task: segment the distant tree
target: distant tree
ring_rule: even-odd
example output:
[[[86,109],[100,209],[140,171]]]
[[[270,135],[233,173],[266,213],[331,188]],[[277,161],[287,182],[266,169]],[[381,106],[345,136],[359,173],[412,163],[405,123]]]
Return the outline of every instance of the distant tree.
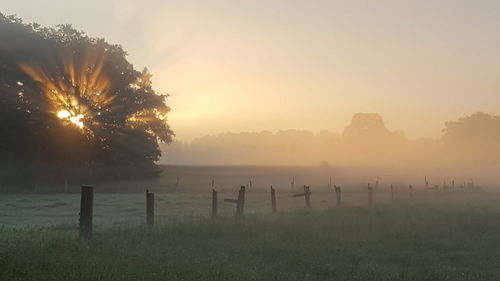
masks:
[[[120,178],[126,176],[141,176],[157,174],[158,170],[155,163],[161,155],[158,142],[171,143],[173,133],[165,121],[169,108],[165,102],[166,95],[160,95],[152,88],[151,75],[147,70],[137,71],[126,59],[126,52],[118,45],[111,45],[102,39],[92,38],[68,25],[59,25],[55,28],[46,28],[36,24],[24,24],[18,17],[0,15],[0,163],[3,167],[4,176],[41,178],[59,180],[64,174],[74,178]]]
[[[452,121],[446,122],[445,126],[443,138],[444,141],[450,144],[479,145],[491,144],[494,145],[500,145],[500,116],[494,116],[481,112],[477,112],[472,115],[460,118],[456,121]]]
[[[384,122],[382,118],[379,114],[373,113],[356,113],[353,117],[351,123],[344,129],[343,136],[346,138],[354,139],[371,137],[370,138],[382,136],[388,133],[388,131],[385,126]]]
[[[404,135],[402,132],[394,131],[389,131],[385,126],[384,120],[379,114],[373,113],[356,113],[353,117],[351,122],[344,130],[342,135],[345,141],[352,143],[370,143],[375,144],[379,142],[391,142],[404,140]]]

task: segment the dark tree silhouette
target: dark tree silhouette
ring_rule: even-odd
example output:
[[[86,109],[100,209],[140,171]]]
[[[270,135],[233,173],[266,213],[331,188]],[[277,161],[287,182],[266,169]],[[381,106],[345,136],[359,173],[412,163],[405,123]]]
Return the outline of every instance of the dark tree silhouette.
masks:
[[[101,39],[91,38],[67,25],[60,25],[55,28],[47,28],[34,24],[25,24],[17,17],[0,15],[0,164],[2,168],[0,175],[4,179],[25,179],[58,181],[65,177],[87,179],[117,178],[153,175],[159,171],[155,164],[161,154],[158,142],[171,142],[173,133],[165,121],[169,108],[165,103],[166,95],[159,95],[152,87],[149,72],[145,69],[139,73],[126,59],[126,52],[118,45],[112,45]]]

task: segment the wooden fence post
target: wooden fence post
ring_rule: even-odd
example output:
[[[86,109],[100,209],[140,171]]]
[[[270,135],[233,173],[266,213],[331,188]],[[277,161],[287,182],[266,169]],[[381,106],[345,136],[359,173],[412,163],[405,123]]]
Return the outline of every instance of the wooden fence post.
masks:
[[[412,201],[413,199],[413,188],[411,184],[409,186],[409,196]]]
[[[272,186],[270,187],[271,191],[271,197],[272,209],[272,213],[276,213],[277,212],[276,201],[276,197],[275,190]]]
[[[224,202],[233,203],[237,204],[236,205],[236,215],[239,216],[243,215],[245,199],[245,186],[241,186],[239,191],[238,198],[239,199],[224,199]]]
[[[391,202],[394,203],[394,193],[393,184],[390,185],[391,197]]]
[[[154,225],[154,193],[150,193],[149,190],[146,190],[146,221],[147,225],[152,226]]]
[[[80,218],[79,216],[80,229],[79,238],[89,238],[92,234],[93,210],[93,206],[94,188],[91,186],[81,186],[81,191]]]
[[[307,208],[310,208],[310,196],[311,192],[310,191],[310,187],[308,186],[304,186],[304,192],[302,193],[296,194],[292,196],[295,197],[299,197],[304,196],[305,198],[305,203]]]
[[[216,190],[214,188],[212,191],[212,219],[215,219],[217,217],[218,209],[218,194]]]
[[[237,215],[241,216],[241,214],[242,216],[244,211],[245,197],[245,186],[241,186],[239,191],[237,207]]]
[[[368,186],[368,196],[369,204],[372,204],[373,202],[373,188],[369,183]]]
[[[336,186],[334,185],[335,192],[336,196],[336,202],[337,206],[340,206],[341,204],[341,190],[340,186]]]

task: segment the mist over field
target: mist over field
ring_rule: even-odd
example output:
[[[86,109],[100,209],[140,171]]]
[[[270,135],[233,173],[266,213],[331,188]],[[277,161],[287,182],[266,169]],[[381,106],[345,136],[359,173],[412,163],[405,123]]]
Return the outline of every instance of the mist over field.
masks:
[[[388,129],[381,115],[373,113],[359,113],[354,115],[350,124],[341,132],[322,131],[317,133],[305,130],[286,130],[273,133],[268,131],[256,132],[225,133],[197,138],[190,142],[175,141],[171,145],[162,147],[164,155],[159,163],[168,164],[195,165],[244,165],[327,166],[371,169],[373,174],[387,175],[400,178],[419,176],[437,176],[444,181],[449,181],[453,178],[464,178],[480,180],[489,183],[499,183],[500,177],[500,117],[479,112],[443,123],[442,137],[438,138],[408,139],[403,131]]]

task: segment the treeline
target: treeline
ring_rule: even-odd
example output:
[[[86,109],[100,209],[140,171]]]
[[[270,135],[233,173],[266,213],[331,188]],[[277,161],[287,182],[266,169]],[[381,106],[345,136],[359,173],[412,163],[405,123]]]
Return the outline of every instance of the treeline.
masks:
[[[291,130],[275,132],[239,133],[226,133],[215,136],[207,136],[196,139],[189,143],[175,142],[170,147],[163,147],[167,155],[161,160],[165,163],[211,165],[215,164],[222,165],[230,164],[247,165],[315,165],[319,164],[335,166],[361,166],[384,167],[417,171],[425,169],[450,173],[466,171],[470,174],[495,173],[495,169],[500,166],[500,117],[479,112],[445,124],[442,137],[438,139],[426,139],[410,140],[401,132],[387,129],[381,116],[374,114],[359,113],[354,116],[351,123],[340,133],[325,131],[315,134],[309,131]]]

